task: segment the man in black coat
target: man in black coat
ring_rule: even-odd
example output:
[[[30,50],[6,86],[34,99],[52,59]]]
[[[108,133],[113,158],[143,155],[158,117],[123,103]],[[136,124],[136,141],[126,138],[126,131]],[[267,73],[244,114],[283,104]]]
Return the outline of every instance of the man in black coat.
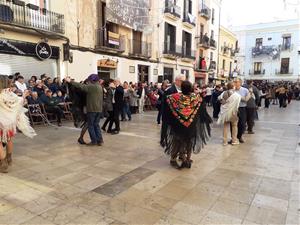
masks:
[[[124,102],[124,89],[122,86],[119,78],[117,78],[114,80],[115,88],[113,98],[113,121],[110,122],[108,130],[111,130],[113,123],[115,123],[115,129],[111,131],[113,132],[110,134],[118,134],[120,130],[120,120],[119,118],[123,108]]]

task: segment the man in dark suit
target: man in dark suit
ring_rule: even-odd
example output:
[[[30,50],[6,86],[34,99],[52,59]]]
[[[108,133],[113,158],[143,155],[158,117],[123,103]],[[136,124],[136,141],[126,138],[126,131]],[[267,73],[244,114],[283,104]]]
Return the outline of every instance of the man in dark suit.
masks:
[[[120,130],[120,120],[119,118],[123,108],[124,100],[124,89],[122,86],[119,78],[116,78],[114,81],[115,87],[116,87],[114,92],[113,99],[113,121],[115,124],[115,128],[112,132],[111,134],[118,134]],[[110,123],[108,129],[111,129],[112,123]]]

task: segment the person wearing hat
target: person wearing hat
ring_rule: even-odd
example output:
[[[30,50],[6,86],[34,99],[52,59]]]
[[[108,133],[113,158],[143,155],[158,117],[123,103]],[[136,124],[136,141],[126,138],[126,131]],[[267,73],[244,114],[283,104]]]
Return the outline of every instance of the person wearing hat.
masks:
[[[87,145],[93,146],[97,146],[95,145],[101,146],[103,143],[103,138],[101,132],[100,125],[99,125],[102,113],[103,107],[103,89],[101,85],[100,84],[100,79],[98,75],[96,74],[91,74],[88,78],[88,80],[87,84],[83,84],[72,81],[70,77],[66,77],[66,82],[70,83],[75,87],[76,87],[80,89],[84,92],[86,93],[86,107],[87,115],[88,131],[90,136],[91,142]]]

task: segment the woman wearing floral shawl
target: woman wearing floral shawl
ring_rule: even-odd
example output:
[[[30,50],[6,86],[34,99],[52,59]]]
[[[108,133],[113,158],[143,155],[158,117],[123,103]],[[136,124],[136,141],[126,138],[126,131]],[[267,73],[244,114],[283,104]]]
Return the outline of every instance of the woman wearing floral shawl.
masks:
[[[177,169],[186,168],[191,168],[192,161],[191,158],[191,154],[193,151],[197,155],[207,142],[210,135],[210,124],[212,121],[205,108],[205,104],[202,104],[203,100],[200,94],[192,93],[192,84],[188,81],[183,81],[181,87],[182,93],[178,93],[167,96],[166,105],[164,108],[166,117],[166,121],[168,128],[161,134],[161,144],[167,154],[171,155],[171,159],[170,164]]]
[[[1,76],[0,79],[0,173],[8,173],[8,165],[11,165],[12,161],[13,142],[11,141],[17,132],[17,129],[21,131],[25,135],[31,138],[37,134],[30,125],[28,117],[24,114],[28,111],[23,107],[24,99],[28,93],[25,90],[23,98],[18,96],[9,89],[10,83],[9,79],[5,76]],[[4,147],[6,145],[6,152],[5,154]]]

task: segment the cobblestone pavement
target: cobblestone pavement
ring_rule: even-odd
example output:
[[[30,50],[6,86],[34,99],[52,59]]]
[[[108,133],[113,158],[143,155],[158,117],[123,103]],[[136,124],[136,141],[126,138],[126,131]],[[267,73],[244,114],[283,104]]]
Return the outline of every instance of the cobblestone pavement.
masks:
[[[122,123],[122,133],[116,136],[104,135],[105,145],[101,147],[92,147],[80,146],[76,143],[78,131],[72,128],[37,127],[38,136],[32,141],[19,134],[15,140],[15,150],[13,166],[8,174],[0,176],[0,224],[286,224],[299,224],[300,214],[300,189],[299,184],[300,178],[299,159],[300,149],[299,143],[300,103],[294,102],[285,109],[273,106],[268,110],[260,110],[260,120],[256,123],[254,135],[245,135],[246,143],[239,146],[222,146],[220,126],[213,125],[213,136],[208,146],[198,155],[193,155],[194,163],[192,168],[179,171],[171,168],[166,157],[159,146],[159,127],[155,123],[156,112],[150,112],[134,116],[133,121]]]

